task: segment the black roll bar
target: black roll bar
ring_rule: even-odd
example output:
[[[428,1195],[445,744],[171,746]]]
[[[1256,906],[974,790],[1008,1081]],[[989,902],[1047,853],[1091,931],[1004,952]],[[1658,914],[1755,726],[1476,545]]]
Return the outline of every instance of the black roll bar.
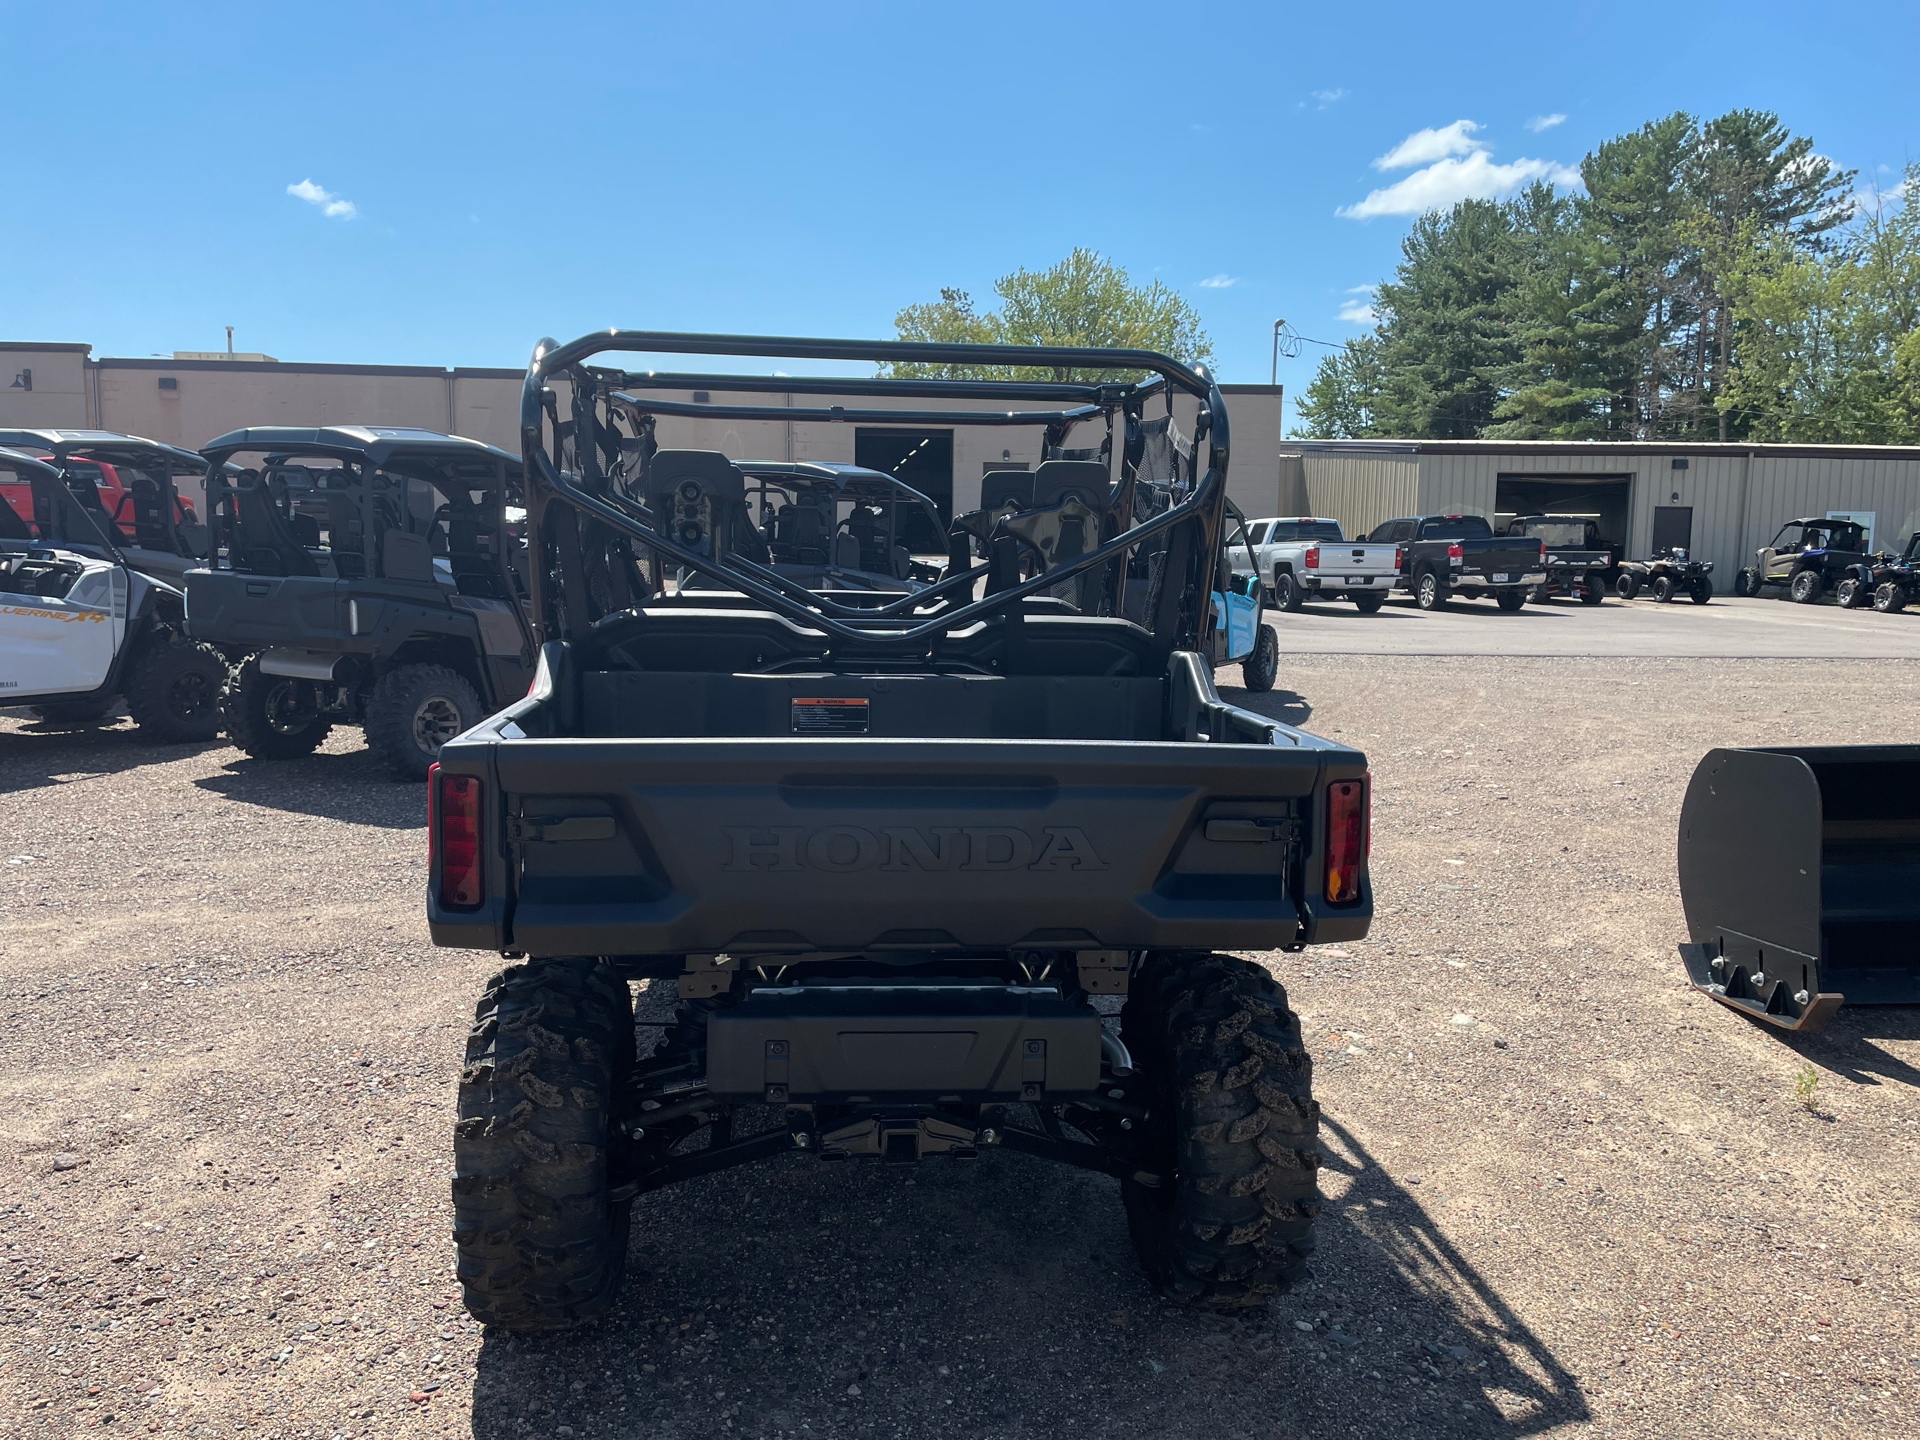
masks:
[[[1091,347],[1011,346],[696,334],[611,329],[561,345],[549,338],[536,345],[523,386],[521,412],[523,462],[528,491],[530,540],[539,550],[540,569],[531,588],[536,628],[544,640],[570,629],[566,616],[551,616],[544,489],[577,511],[685,566],[853,646],[901,647],[1010,609],[1022,599],[1119,558],[1143,541],[1192,521],[1202,526],[1198,565],[1180,583],[1197,583],[1201,599],[1193,625],[1204,626],[1221,531],[1230,438],[1221,392],[1209,373],[1153,351]],[[1178,389],[1195,396],[1201,406],[1196,438],[1208,441],[1207,462],[1187,500],[1064,563],[989,596],[914,623],[895,618],[976,581],[993,567],[977,566],[880,607],[844,607],[736,554],[717,560],[681,545],[562,471],[547,450],[543,429],[550,415],[559,427],[549,379],[565,379],[573,386],[575,423],[596,425],[595,400],[636,413],[748,420],[1044,426],[1050,438],[1081,421],[1120,409],[1136,414],[1146,398]],[[882,376],[805,380],[805,393],[1003,398],[1085,399],[1088,403],[1054,411],[923,411],[692,403],[643,397],[630,390],[687,384],[687,377],[587,366],[585,360],[604,352],[673,353],[789,358],[1155,372],[1151,380],[1084,383],[987,380],[899,380]],[[587,481],[598,480],[594,435],[575,435],[575,446]],[[712,377],[706,389],[746,380],[754,391],[786,385],[797,377]]]

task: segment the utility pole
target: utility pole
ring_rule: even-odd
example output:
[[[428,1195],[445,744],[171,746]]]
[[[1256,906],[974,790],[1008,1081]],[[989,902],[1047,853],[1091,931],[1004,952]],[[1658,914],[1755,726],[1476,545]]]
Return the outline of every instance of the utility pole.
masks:
[[[1281,333],[1286,323],[1284,319],[1276,319],[1273,325],[1272,359],[1270,384],[1277,384],[1277,363]]]
[[[233,333],[234,327],[226,324],[225,328],[227,340],[227,355],[230,360],[233,358],[234,351],[233,346]]]

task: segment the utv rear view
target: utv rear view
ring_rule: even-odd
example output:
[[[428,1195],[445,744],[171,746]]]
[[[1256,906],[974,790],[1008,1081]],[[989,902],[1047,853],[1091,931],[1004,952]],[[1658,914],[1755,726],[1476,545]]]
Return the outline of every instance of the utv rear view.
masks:
[[[1224,552],[1229,418],[1207,372],[1152,352],[614,333],[536,349],[522,398],[532,618],[542,651],[531,694],[444,747],[429,786],[432,860],[427,910],[435,942],[507,955],[479,1001],[462,1074],[453,1188],[459,1272],[472,1314],[511,1329],[563,1328],[603,1313],[618,1292],[636,1198],[679,1181],[759,1159],[957,1161],[1008,1148],[1116,1177],[1140,1260],[1159,1291],[1179,1302],[1229,1310],[1259,1304],[1301,1274],[1312,1245],[1319,1157],[1310,1059],[1285,993],[1261,966],[1231,954],[1361,938],[1371,919],[1365,756],[1221,700],[1208,663],[1234,564]],[[746,501],[752,458],[655,446],[658,419],[1026,427],[1045,456],[1014,500],[953,518],[934,578],[889,593],[806,587],[760,558],[771,542]],[[727,386],[885,399],[882,405],[692,404],[674,392],[722,388],[710,376],[633,373],[588,362],[620,351],[998,367],[1069,377],[1042,380],[730,379]],[[674,981],[679,1008],[659,1047],[637,1059],[630,985]],[[1091,421],[1120,441],[1103,460],[1061,456],[1073,427]],[[912,400],[978,400],[978,409],[914,410]],[[1164,443],[1183,418],[1195,442]]]
[[[338,723],[361,724],[369,743],[395,778],[422,780],[443,743],[526,691],[535,658],[506,508],[520,468],[514,456],[475,441],[424,430],[336,425],[321,428],[259,427],[225,434],[208,445],[211,562],[186,576],[190,628],[196,638],[219,647],[234,663],[221,703],[228,736],[256,759],[283,760],[311,754]]]

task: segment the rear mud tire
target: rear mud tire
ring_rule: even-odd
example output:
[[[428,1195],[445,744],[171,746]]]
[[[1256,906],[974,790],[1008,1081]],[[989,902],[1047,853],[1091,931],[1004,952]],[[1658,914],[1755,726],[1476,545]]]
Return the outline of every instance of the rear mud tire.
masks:
[[[1892,582],[1884,582],[1876,588],[1873,598],[1873,608],[1882,613],[1894,613],[1904,609],[1907,603],[1906,592],[1902,587]]]
[[[1639,578],[1635,574],[1628,573],[1620,575],[1615,585],[1615,592],[1622,601],[1631,601],[1639,594],[1640,584]]]
[[[1503,612],[1512,613],[1520,611],[1527,602],[1528,593],[1525,589],[1509,588],[1498,592],[1496,596],[1497,607]]]
[[[259,669],[259,656],[251,656],[230,671],[219,700],[221,722],[230,740],[247,755],[262,760],[290,760],[309,755],[324,742],[331,730],[331,721],[318,711],[318,688],[313,682],[266,674]]]
[[[1296,613],[1301,609],[1307,593],[1290,572],[1276,571],[1273,587],[1275,608],[1288,613]]]
[[[1604,573],[1592,572],[1585,576],[1582,584],[1581,603],[1588,605],[1598,605],[1603,603],[1607,588]]]
[[[1824,593],[1824,584],[1820,575],[1815,570],[1803,570],[1795,574],[1790,584],[1789,591],[1792,601],[1801,604],[1817,604]]]
[[[491,978],[477,1006],[459,1086],[452,1189],[457,1269],[468,1311],[481,1322],[514,1331],[559,1330],[586,1323],[605,1313],[618,1294],[626,1263],[631,1201],[608,1199],[623,1166],[627,1144],[612,1122],[613,1089],[634,1067],[631,995],[623,978],[597,959],[540,960],[509,968]]]
[[[1383,608],[1386,598],[1385,594],[1358,594],[1353,597],[1353,602],[1357,610],[1363,614],[1376,614]]]
[[[402,781],[424,781],[444,742],[485,719],[487,712],[472,685],[460,673],[441,665],[419,664],[392,669],[378,680],[369,699],[364,723],[367,740],[391,774]]]
[[[1277,677],[1279,655],[1276,631],[1262,622],[1252,653],[1242,664],[1243,685],[1248,692],[1263,693],[1271,690]]]
[[[1870,603],[1872,588],[1870,582],[1864,582],[1856,577],[1850,576],[1840,582],[1836,589],[1836,599],[1841,608],[1852,609],[1864,608]]]
[[[126,704],[143,740],[167,744],[209,742],[219,737],[222,721],[220,702],[228,665],[215,649],[178,636],[150,643],[135,662],[125,687]]]
[[[1704,605],[1711,602],[1713,593],[1711,583],[1703,580],[1693,582],[1689,589],[1689,593],[1693,602],[1698,605]]]
[[[1146,1169],[1168,1178],[1155,1188],[1130,1179],[1121,1184],[1131,1237],[1148,1278],[1159,1293],[1177,1305],[1220,1311],[1254,1309],[1305,1275],[1321,1200],[1317,1185],[1319,1112],[1311,1094],[1311,1060],[1282,988],[1258,965],[1228,956],[1151,956],[1122,1015],[1123,1036],[1148,1077],[1150,1119],[1144,1128]]]

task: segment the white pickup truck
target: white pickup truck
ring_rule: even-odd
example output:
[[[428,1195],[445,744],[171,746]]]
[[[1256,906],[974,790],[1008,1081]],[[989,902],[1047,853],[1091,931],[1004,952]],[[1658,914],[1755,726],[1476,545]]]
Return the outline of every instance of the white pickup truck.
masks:
[[[1295,612],[1307,598],[1350,598],[1363,613],[1378,612],[1399,577],[1398,548],[1391,544],[1368,544],[1346,541],[1338,521],[1320,517],[1272,517],[1251,522],[1249,538],[1261,577],[1268,586],[1275,608]]]

